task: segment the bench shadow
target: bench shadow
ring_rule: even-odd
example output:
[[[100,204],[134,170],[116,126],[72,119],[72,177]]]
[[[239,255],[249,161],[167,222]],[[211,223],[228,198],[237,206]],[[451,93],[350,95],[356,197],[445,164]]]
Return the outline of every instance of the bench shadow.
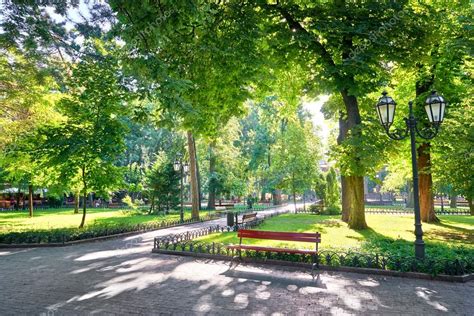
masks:
[[[327,289],[327,286],[322,282],[319,271],[315,271],[315,276],[314,280],[308,273],[308,279],[298,278],[293,277],[295,276],[282,276],[261,272],[251,271],[247,271],[235,270],[241,264],[238,263],[231,266],[224,272],[219,275],[221,275],[232,278],[254,280],[252,281],[269,282],[273,284],[279,284],[285,287],[289,285],[295,285],[299,287],[315,287],[323,289]]]

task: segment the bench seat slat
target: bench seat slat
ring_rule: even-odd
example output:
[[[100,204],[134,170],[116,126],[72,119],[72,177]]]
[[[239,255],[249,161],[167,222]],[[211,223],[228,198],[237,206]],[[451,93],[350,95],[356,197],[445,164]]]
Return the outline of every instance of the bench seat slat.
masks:
[[[241,245],[231,245],[226,247],[230,249],[241,250],[248,250],[261,251],[270,252],[289,253],[312,254],[317,254],[317,250],[305,249],[299,249],[285,248],[265,247],[261,246]]]

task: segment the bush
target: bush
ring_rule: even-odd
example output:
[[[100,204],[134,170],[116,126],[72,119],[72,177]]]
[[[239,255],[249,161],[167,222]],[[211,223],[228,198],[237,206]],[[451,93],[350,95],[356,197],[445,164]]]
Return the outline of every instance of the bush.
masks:
[[[314,213],[319,214],[320,214],[321,209],[319,204],[313,204],[309,206],[309,210]]]
[[[137,210],[138,206],[138,205],[133,202],[131,197],[128,194],[122,199],[123,203],[124,203],[133,210]]]
[[[322,215],[338,215],[342,213],[341,208],[337,206],[328,206],[330,207],[325,207],[323,211],[319,213]]]

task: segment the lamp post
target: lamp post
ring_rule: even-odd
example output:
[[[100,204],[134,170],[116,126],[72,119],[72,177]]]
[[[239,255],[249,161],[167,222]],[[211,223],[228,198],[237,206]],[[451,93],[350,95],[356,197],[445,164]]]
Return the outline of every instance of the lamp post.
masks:
[[[413,102],[409,101],[409,116],[404,118],[407,127],[403,129],[396,129],[391,133],[390,128],[393,123],[395,114],[396,103],[391,97],[387,96],[387,92],[383,92],[383,96],[378,101],[376,108],[379,119],[387,134],[391,139],[398,140],[403,140],[410,136],[411,148],[413,182],[415,225],[415,256],[419,259],[423,259],[425,255],[425,245],[423,239],[419,199],[418,175],[416,153],[416,135],[427,140],[434,138],[438,133],[444,117],[444,112],[446,105],[444,98],[436,93],[436,91],[432,91],[431,95],[427,99],[425,103],[425,109],[431,124],[423,128],[419,128],[418,121],[415,117],[413,111]]]
[[[181,201],[180,218],[180,223],[184,222],[184,193],[183,189],[184,183],[184,175],[188,172],[189,168],[189,164],[187,162],[183,163],[183,156],[180,154],[178,154],[177,158],[174,163],[173,167],[176,172],[180,172],[180,197]]]

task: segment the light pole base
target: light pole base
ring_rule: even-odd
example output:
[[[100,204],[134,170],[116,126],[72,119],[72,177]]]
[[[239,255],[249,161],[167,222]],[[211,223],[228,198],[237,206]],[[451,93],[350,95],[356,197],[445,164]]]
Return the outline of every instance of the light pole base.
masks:
[[[423,260],[425,257],[425,244],[423,240],[416,240],[415,243],[415,255],[417,259]]]

